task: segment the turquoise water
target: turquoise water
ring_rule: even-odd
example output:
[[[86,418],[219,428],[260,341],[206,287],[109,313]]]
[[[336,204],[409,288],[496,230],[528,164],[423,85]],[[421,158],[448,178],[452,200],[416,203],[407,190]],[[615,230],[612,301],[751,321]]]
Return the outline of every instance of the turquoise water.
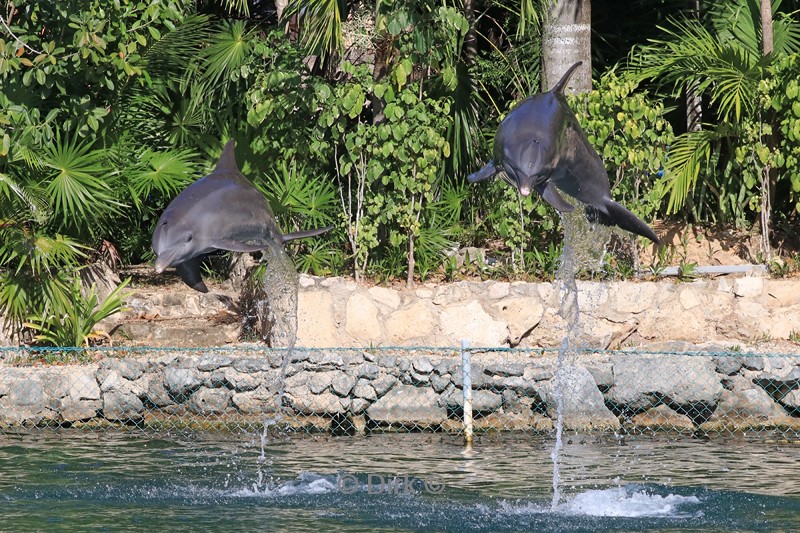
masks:
[[[373,435],[366,437],[313,437],[271,438],[262,459],[259,435],[212,435],[164,437],[119,433],[101,434],[67,430],[59,432],[38,431],[20,435],[0,435],[0,531],[489,531],[800,531],[800,445],[740,441],[603,437],[567,435],[561,455],[562,503],[554,513],[549,510],[552,493],[551,437],[479,437],[472,451],[465,451],[458,437],[434,434]]]

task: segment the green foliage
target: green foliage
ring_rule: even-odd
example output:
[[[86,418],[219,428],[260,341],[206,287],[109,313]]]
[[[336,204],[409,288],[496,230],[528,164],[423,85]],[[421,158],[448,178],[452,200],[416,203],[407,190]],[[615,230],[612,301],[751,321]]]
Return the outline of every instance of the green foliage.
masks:
[[[64,301],[58,300],[53,308],[42,313],[30,315],[25,325],[38,333],[34,338],[35,344],[47,346],[68,347],[88,346],[93,342],[107,338],[108,334],[95,329],[100,321],[122,310],[123,299],[131,294],[123,291],[131,279],[128,278],[118,285],[102,302],[98,302],[95,284],[90,287],[87,295],[83,294],[80,280],[76,277],[69,286],[68,299]]]
[[[780,108],[780,102],[787,102],[776,88],[785,86],[790,77],[784,78],[782,69],[775,66],[800,52],[800,25],[795,16],[778,12],[779,1],[773,7],[774,51],[765,57],[761,49],[759,2],[755,0],[738,0],[716,4],[703,13],[702,19],[684,18],[671,19],[669,27],[661,28],[667,36],[633,51],[630,63],[641,79],[652,79],[669,88],[672,97],[681,98],[687,87],[709,100],[710,108],[704,111],[702,131],[688,131],[676,139],[665,166],[665,186],[670,195],[667,213],[674,213],[689,204],[694,218],[743,225],[762,209],[764,196],[770,194],[770,183],[761,181],[763,174],[785,163],[785,156],[776,154],[777,160],[772,160],[772,135],[777,128],[776,120],[789,112],[790,107]]]
[[[653,218],[659,210],[664,191],[659,180],[659,174],[667,160],[668,147],[674,142],[672,127],[665,117],[667,110],[662,102],[637,89],[637,83],[632,79],[619,76],[613,68],[604,74],[591,92],[579,95],[569,95],[568,100],[590,142],[601,157],[609,174],[613,197],[645,220]],[[670,154],[673,158],[674,147]]]

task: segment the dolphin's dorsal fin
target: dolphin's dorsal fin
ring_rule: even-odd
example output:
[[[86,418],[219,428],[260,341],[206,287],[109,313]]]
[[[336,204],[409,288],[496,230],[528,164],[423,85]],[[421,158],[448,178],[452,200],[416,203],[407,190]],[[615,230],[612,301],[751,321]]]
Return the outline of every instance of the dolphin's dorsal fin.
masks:
[[[582,63],[582,61],[578,61],[570,67],[555,86],[550,91],[554,93],[563,94],[563,91],[570,78],[572,74]]]
[[[225,145],[222,152],[215,169],[214,172],[226,173],[239,172],[235,157],[235,141],[231,138]]]

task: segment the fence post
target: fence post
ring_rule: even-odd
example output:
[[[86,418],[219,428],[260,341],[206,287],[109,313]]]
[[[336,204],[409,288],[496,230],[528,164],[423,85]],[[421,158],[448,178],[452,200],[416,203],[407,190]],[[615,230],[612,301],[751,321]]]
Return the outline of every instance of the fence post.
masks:
[[[471,366],[470,340],[466,339],[461,339],[462,370],[463,392],[463,423],[465,443],[470,446],[473,441],[473,422],[472,399]]]

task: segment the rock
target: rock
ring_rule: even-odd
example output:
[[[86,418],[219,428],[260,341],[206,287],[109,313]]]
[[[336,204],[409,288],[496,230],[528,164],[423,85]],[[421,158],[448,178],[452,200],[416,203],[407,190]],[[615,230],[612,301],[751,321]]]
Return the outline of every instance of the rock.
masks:
[[[327,291],[300,291],[298,295],[297,337],[299,346],[311,347],[341,346],[336,324],[332,295]],[[327,282],[331,277],[322,282]]]
[[[356,384],[353,391],[353,395],[357,398],[373,401],[377,399],[377,394],[373,386],[365,379],[359,379]]]
[[[400,292],[395,290],[378,286],[368,288],[367,292],[374,300],[377,303],[391,309],[396,310],[400,306],[401,300]]]
[[[763,372],[757,377],[753,379],[753,383],[759,386],[763,389],[773,398],[777,401],[782,402],[785,396],[800,386],[800,367],[795,367],[788,371],[778,371],[784,369],[773,370],[769,372]]]
[[[231,396],[231,402],[238,410],[246,414],[269,413],[273,413],[277,411],[277,401],[276,394],[262,386],[256,389],[244,392],[234,392]]]
[[[486,414],[498,410],[502,406],[503,400],[502,395],[486,390],[474,390],[472,393],[472,409],[474,414]],[[442,403],[447,407],[451,409],[462,409],[464,400],[462,389],[454,389],[449,393],[442,397]]]
[[[377,365],[370,363],[363,363],[357,367],[356,374],[357,378],[364,378],[369,380],[377,378],[379,374],[380,369]]]
[[[484,373],[491,376],[523,376],[525,371],[525,366],[520,363],[493,363],[486,366],[484,370]]]
[[[266,358],[240,358],[233,361],[232,368],[236,371],[242,373],[251,373],[268,371],[273,368],[273,364],[271,360]]]
[[[443,392],[451,382],[451,375],[447,374],[442,375],[434,374],[430,376],[430,382],[433,389],[438,393]]]
[[[115,372],[121,377],[128,380],[135,380],[142,376],[145,370],[144,364],[139,361],[131,359],[105,359],[100,362],[97,373],[98,377],[98,381],[102,383],[105,379],[106,375],[111,372]]]
[[[111,390],[103,395],[102,412],[103,417],[112,421],[119,421],[140,420],[143,416],[144,406],[141,400],[136,396],[130,393]]]
[[[439,405],[439,395],[428,387],[416,387],[409,385],[398,385],[367,408],[367,416],[374,422],[379,424],[400,425],[408,429],[420,427],[438,426],[447,419],[446,407]]]
[[[230,404],[232,394],[230,390],[225,388],[209,388],[203,387],[192,394],[189,402],[189,406],[192,411],[198,414],[203,415],[220,414],[226,412]]]
[[[200,371],[205,372],[212,371],[220,368],[229,366],[232,362],[231,358],[227,356],[211,354],[213,355],[203,355],[197,362],[196,368]]]
[[[730,390],[725,390],[714,414],[714,418],[732,420],[736,422],[747,422],[749,418],[761,421],[774,421],[785,417],[786,413],[763,388],[757,386],[742,377],[736,377],[729,384]]]
[[[702,405],[709,408],[717,403],[723,391],[714,362],[710,357],[678,355],[665,356],[646,354],[636,354],[618,353],[611,356],[615,383],[605,394],[605,398],[617,407],[632,411],[640,411],[665,403],[677,411],[676,406],[683,406]]]
[[[562,410],[564,422],[564,428],[582,431],[594,429],[619,429],[620,425],[619,421],[605,405],[604,399],[597,386],[593,377],[586,368],[580,365],[563,365],[557,372],[553,379],[542,383],[539,394],[546,403],[548,416],[555,421],[557,417],[557,405],[558,400],[556,387],[560,387],[560,391],[563,396]]]
[[[346,325],[345,329],[348,334],[361,344],[368,344],[381,338],[382,334],[381,326],[378,320],[378,310],[374,303],[363,293],[356,293],[351,296],[347,302],[346,309]]]
[[[385,323],[387,342],[392,345],[402,345],[407,344],[416,339],[421,339],[430,336],[433,332],[436,321],[432,312],[425,303],[418,301],[407,307],[393,312],[387,319]]]
[[[743,365],[741,358],[733,356],[716,356],[714,360],[717,372],[730,376],[737,374]]]
[[[331,381],[331,391],[341,397],[348,397],[355,385],[357,378],[344,372],[337,372],[333,377]]]
[[[758,296],[762,293],[764,284],[763,278],[747,276],[748,277],[735,278],[733,286],[733,292],[735,296],[742,298],[750,297],[750,298]]]
[[[372,381],[371,385],[379,397],[385,395],[398,381],[396,377],[385,375]]]
[[[507,298],[494,304],[493,307],[507,326],[509,344],[513,347],[518,346],[524,337],[530,333],[541,321],[545,310],[541,302],[538,298],[530,297],[525,298]]]
[[[350,399],[341,398],[329,392],[325,392],[321,394],[314,394],[310,393],[304,394],[287,394],[286,398],[290,406],[300,414],[315,415],[343,414],[349,411],[350,403]]]
[[[344,360],[341,354],[334,352],[324,350],[319,352],[312,352],[309,356],[308,361],[320,369],[327,368],[342,368],[345,364]]]
[[[637,414],[632,417],[629,424],[638,429],[664,430],[679,431],[692,431],[696,428],[693,422],[688,416],[676,412],[665,405],[659,405]]]
[[[167,390],[174,396],[180,396],[185,395],[195,390],[203,383],[203,379],[199,372],[193,368],[172,367],[164,368],[164,380]]]
[[[412,361],[412,365],[414,369],[417,373],[424,374],[428,374],[432,372],[434,368],[430,361],[426,356],[421,358],[416,358]]]
[[[451,305],[442,310],[440,317],[440,326],[444,342],[448,342],[452,345],[456,345],[463,339],[469,339],[474,347],[492,347],[506,345],[509,337],[508,325],[504,322],[494,320],[482,307],[478,301],[473,300],[466,305],[460,304]]]
[[[229,367],[224,369],[223,378],[224,383],[228,385],[238,392],[242,392],[254,390],[258,388],[264,380],[263,372],[258,374],[241,372],[234,367]]]
[[[25,374],[8,372],[1,377],[13,385],[7,393],[0,397],[0,426],[12,426],[24,423],[33,424],[37,423],[46,416],[46,403],[47,399],[40,379],[29,377]]]

